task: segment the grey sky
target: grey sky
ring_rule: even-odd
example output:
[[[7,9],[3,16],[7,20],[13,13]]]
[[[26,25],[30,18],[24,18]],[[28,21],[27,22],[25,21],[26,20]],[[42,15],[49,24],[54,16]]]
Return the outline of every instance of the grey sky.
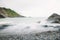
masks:
[[[0,3],[1,6],[4,6],[10,8],[14,10],[20,14],[27,16],[36,17],[47,17],[53,13],[55,13],[55,12],[59,14],[60,14],[60,0],[1,0]]]

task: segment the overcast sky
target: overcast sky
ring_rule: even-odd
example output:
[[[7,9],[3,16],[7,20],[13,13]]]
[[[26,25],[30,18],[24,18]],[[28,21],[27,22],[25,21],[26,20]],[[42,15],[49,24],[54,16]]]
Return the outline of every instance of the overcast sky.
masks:
[[[0,6],[2,6],[13,9],[14,10],[20,14],[26,16],[27,16],[30,17],[28,16],[35,17],[47,17],[51,15],[52,13],[56,13],[60,14],[60,0],[0,0]]]

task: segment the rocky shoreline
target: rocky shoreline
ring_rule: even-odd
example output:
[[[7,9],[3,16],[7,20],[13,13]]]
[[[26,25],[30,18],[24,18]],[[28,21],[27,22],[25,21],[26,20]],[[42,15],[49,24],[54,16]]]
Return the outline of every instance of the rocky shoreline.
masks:
[[[17,35],[19,34],[14,35],[10,35],[2,36],[1,34],[0,39],[1,40],[60,40],[60,32],[58,31],[48,31],[48,32],[36,33],[25,34]]]

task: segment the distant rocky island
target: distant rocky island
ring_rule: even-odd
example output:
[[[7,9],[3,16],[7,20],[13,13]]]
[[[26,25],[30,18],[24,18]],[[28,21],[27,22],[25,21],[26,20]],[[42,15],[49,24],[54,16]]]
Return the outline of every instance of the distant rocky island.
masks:
[[[51,22],[52,23],[60,23],[60,15],[56,14],[58,13],[54,13],[50,16],[49,16],[47,20]]]
[[[18,14],[18,13],[11,9],[3,7],[0,7],[0,18],[12,17],[10,18],[15,17],[25,17],[23,16]]]

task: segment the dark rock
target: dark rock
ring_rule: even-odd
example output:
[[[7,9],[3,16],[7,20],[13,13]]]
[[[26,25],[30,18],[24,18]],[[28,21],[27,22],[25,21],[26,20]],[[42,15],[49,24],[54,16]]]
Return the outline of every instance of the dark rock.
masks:
[[[60,15],[59,15],[55,13],[53,13],[50,17],[49,16],[47,20],[51,22],[52,23],[60,23]]]
[[[0,30],[4,29],[9,26],[10,26],[12,25],[3,24],[5,25],[0,25]]]
[[[0,14],[0,18],[6,18],[4,16]]]
[[[54,21],[51,23],[59,23],[59,21]]]
[[[43,27],[48,27],[48,25],[43,25]]]

